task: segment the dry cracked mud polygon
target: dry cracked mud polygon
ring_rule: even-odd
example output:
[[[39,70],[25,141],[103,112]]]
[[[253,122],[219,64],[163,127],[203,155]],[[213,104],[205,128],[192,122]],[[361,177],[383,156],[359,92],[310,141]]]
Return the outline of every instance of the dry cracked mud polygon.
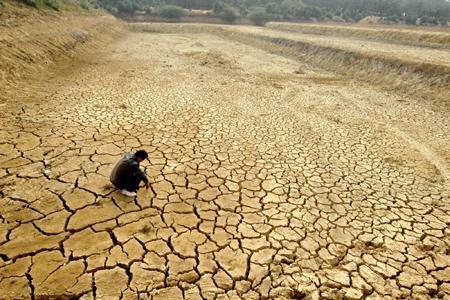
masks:
[[[3,107],[1,115],[0,144],[0,299],[80,296],[84,299],[133,299],[138,296],[145,299],[286,299],[306,297],[325,299],[369,299],[450,297],[450,258],[448,181],[431,160],[400,135],[413,132],[437,145],[448,146],[448,112],[435,112],[424,103],[405,101],[402,95],[386,92],[247,46],[208,35],[173,35],[136,33],[91,58],[68,74]],[[151,181],[151,190],[140,190],[136,199],[124,197],[110,186],[108,179],[112,166],[123,154],[142,148],[150,152],[150,159],[143,166]]]

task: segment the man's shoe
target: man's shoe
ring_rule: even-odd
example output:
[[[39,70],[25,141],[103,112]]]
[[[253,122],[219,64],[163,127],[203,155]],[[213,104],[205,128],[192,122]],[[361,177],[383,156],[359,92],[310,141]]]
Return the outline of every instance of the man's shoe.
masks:
[[[124,195],[130,197],[135,197],[137,194],[134,192],[132,192],[124,189],[120,192]]]

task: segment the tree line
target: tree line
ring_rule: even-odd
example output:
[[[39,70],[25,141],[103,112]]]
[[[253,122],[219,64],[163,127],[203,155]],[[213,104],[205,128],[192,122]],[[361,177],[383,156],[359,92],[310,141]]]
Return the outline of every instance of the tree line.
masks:
[[[409,24],[435,24],[446,25],[450,18],[450,0],[445,0],[96,0],[100,6],[114,12],[130,14],[136,11],[144,11],[154,14],[160,12],[171,17],[178,17],[185,10],[211,10],[217,15],[231,22],[239,16],[250,17],[262,23],[269,20],[286,21],[329,21],[356,22],[367,16],[378,16],[389,22],[403,22]]]
[[[188,10],[208,10],[228,23],[232,23],[239,17],[250,18],[256,25],[262,25],[268,21],[322,21],[357,22],[368,16],[378,16],[386,23],[426,24],[447,26],[450,19],[450,0],[78,0],[82,8],[99,7],[106,9],[115,14],[124,14],[131,15],[137,12],[142,12],[153,15],[157,14],[164,18],[178,19]],[[55,9],[59,9],[59,0],[17,0],[29,5],[36,6],[45,5]]]
[[[115,14],[121,15],[131,15],[137,12],[153,15],[159,15],[164,18],[178,19],[189,10],[209,10],[216,16],[220,17],[224,22],[232,23],[239,17],[250,18],[256,25],[262,25],[268,21],[324,21],[347,22],[357,22],[368,16],[376,16],[386,23],[404,23],[412,25],[436,25],[447,26],[450,19],[450,0],[78,0],[79,5],[84,9],[99,7],[106,9]],[[16,0],[35,7],[46,6],[59,10],[59,0]],[[1,6],[4,0],[0,0],[0,8]]]

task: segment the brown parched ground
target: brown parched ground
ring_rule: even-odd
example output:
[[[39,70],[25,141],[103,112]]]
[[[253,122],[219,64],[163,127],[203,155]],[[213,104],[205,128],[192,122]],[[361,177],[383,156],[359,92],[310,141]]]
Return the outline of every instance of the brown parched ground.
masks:
[[[16,98],[1,103],[0,135],[0,299],[46,298],[151,299],[425,299],[450,297],[449,116],[449,110],[435,108],[432,101],[411,97],[405,92],[384,90],[377,86],[321,69],[300,60],[269,53],[263,49],[208,33],[153,33],[133,32],[97,53],[58,67],[29,83],[26,94],[18,88]],[[136,199],[126,198],[112,188],[107,179],[112,167],[123,153],[142,148],[150,151],[150,160],[142,165],[151,180],[151,190],[140,190]]]

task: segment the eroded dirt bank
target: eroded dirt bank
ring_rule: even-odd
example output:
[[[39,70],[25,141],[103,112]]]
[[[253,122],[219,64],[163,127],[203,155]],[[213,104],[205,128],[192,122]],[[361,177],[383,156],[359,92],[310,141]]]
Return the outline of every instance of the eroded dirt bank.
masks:
[[[54,69],[53,76],[59,80],[34,94],[34,102],[4,106],[0,121],[0,187],[0,298],[21,298],[55,296],[81,296],[85,299],[97,298],[208,299],[288,299],[305,296],[316,299],[379,299],[383,297],[427,299],[449,295],[450,289],[448,158],[436,154],[438,148],[449,149],[448,130],[448,111],[436,110],[432,103],[411,99],[406,95],[389,92],[266,51],[213,35],[197,33],[160,34],[132,33],[116,44],[104,48],[94,57],[89,56],[71,72]],[[140,191],[136,199],[125,198],[111,188],[107,179],[112,166],[123,152],[144,148],[150,152],[150,162],[143,164],[151,179],[153,189]]]
[[[301,24],[276,22],[269,22],[266,26],[273,29],[308,34],[315,34],[329,36],[337,36],[358,38],[364,40],[385,41],[397,44],[412,45],[437,48],[448,48],[450,45],[450,30],[447,28],[434,28],[407,26],[400,27],[388,26],[347,25],[329,24],[323,24],[305,23]]]
[[[113,17],[99,12],[85,12],[73,11],[55,12],[44,9],[40,10],[34,9],[8,0],[0,10],[0,103],[11,102],[16,102],[15,96],[27,94],[31,96],[35,93],[36,86],[33,86],[36,80],[46,80],[50,75],[46,72],[63,61],[79,59],[110,43],[124,35],[125,30],[122,24]],[[30,79],[33,83],[27,84]]]
[[[432,102],[437,109],[449,110],[450,106],[450,64],[450,53],[447,48],[433,48],[433,42],[426,43],[427,47],[417,45],[395,44],[385,40],[374,41],[372,34],[367,34],[367,38],[351,36],[351,28],[347,28],[350,37],[330,34],[326,35],[318,34],[307,34],[300,32],[293,32],[250,26],[232,26],[201,24],[164,24],[133,23],[128,26],[133,30],[147,32],[174,33],[209,33],[250,45],[275,54],[291,58],[303,63],[307,63],[316,67],[338,73],[352,79],[362,80],[376,86],[406,94],[410,97],[420,98],[424,101]],[[446,36],[446,32],[432,32],[437,35]],[[323,29],[327,29],[324,24]]]

